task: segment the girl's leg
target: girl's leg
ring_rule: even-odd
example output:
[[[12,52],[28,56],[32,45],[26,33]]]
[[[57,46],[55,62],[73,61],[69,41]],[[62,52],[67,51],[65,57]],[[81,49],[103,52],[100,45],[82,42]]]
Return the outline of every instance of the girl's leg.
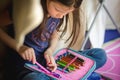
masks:
[[[81,51],[82,53],[87,55],[93,58],[96,62],[96,69],[100,68],[101,67],[105,64],[107,59],[106,54],[104,50],[99,48],[92,48],[94,49],[84,50],[86,51]]]
[[[54,80],[52,78],[48,76],[43,73],[37,72],[34,72],[30,73],[25,76],[24,77],[22,80]]]
[[[91,49],[83,51],[79,51],[82,52],[84,54],[85,54],[93,58],[96,62],[96,69],[100,68],[101,67],[106,63],[106,59],[107,59],[105,51],[102,49],[96,48]],[[101,80],[101,75],[95,72],[94,72],[86,79],[89,80]]]

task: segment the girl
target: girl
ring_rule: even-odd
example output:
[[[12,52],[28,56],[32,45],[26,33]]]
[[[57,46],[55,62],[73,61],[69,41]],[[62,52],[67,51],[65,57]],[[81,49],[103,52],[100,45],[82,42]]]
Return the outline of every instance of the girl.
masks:
[[[9,64],[7,61],[7,66],[11,65],[13,69],[11,69],[15,74],[14,73],[15,80],[48,80],[52,79],[48,76],[42,73],[40,73],[34,72],[24,68],[24,63],[28,61],[32,62],[34,65],[36,62],[37,61],[44,66],[48,66],[51,71],[55,71],[57,67],[57,66],[53,57],[53,55],[52,55],[56,47],[56,45],[60,37],[62,37],[70,26],[74,27],[72,29],[71,35],[68,39],[68,40],[71,39],[72,40],[68,47],[71,47],[75,42],[77,38],[79,31],[83,36],[84,30],[83,32],[82,27],[80,24],[80,13],[79,8],[81,4],[82,0],[41,0],[41,3],[43,7],[44,13],[44,19],[40,25],[35,29],[33,30],[28,34],[26,36],[24,43],[19,49],[15,49],[15,45],[14,47],[10,47],[14,49],[15,50],[11,51],[12,49],[6,51],[9,51],[9,60],[8,58]],[[100,49],[92,49],[84,51],[83,50],[83,54],[86,54],[93,57],[96,61],[97,65],[96,63],[97,68],[95,69],[97,69],[104,65],[106,61],[106,56],[104,50]],[[63,24],[64,18],[66,22],[63,30],[62,28],[62,33],[60,36],[59,33],[61,30],[61,25]],[[74,25],[68,25],[68,22],[69,24],[71,19],[73,24]],[[4,35],[4,37],[9,38],[6,40],[9,40],[10,42],[11,38],[9,37]],[[80,39],[84,38],[82,36],[81,35]],[[4,33],[2,30],[1,33]],[[3,38],[2,40],[5,42]],[[11,31],[10,29],[9,31]],[[13,44],[15,44],[14,42]],[[8,70],[10,70],[9,68]]]

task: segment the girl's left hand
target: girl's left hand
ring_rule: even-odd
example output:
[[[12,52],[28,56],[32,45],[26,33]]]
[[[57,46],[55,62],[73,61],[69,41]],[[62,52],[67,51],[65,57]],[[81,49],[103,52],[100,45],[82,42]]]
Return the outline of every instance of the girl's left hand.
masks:
[[[53,54],[53,51],[51,49],[47,49],[44,53],[44,57],[46,60],[47,65],[49,69],[53,72],[57,69],[57,65],[54,58],[52,54]]]

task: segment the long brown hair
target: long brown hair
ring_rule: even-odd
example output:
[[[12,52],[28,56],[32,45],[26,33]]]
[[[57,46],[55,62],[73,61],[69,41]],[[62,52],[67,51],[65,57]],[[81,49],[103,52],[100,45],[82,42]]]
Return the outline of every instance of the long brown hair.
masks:
[[[69,45],[69,47],[73,45],[75,44],[73,43],[75,43],[80,32],[82,33],[83,32],[81,26],[81,25],[80,21],[81,23],[80,18],[80,10],[79,12],[80,8],[79,8],[82,2],[82,0],[52,0],[50,1],[55,1],[61,3],[66,6],[70,7],[74,7],[76,9],[74,11],[69,14],[66,15],[66,19],[65,17],[61,19],[60,18],[60,23],[58,27],[57,28],[58,32],[60,30],[62,26],[61,25],[63,24],[64,18],[66,23],[64,28],[60,37],[63,37],[67,31],[70,25],[67,24],[69,23],[74,23],[70,26],[72,26],[72,29],[71,34],[66,41],[66,42],[70,40],[71,38],[71,41]],[[44,15],[44,19],[41,25],[40,26],[40,30],[43,30],[47,19],[47,16],[46,15],[48,14],[47,9],[45,3],[46,5],[46,0],[41,0],[41,3],[43,7],[45,17]],[[70,20],[71,17],[72,19],[72,22],[69,22]],[[70,16],[72,15],[72,17]]]

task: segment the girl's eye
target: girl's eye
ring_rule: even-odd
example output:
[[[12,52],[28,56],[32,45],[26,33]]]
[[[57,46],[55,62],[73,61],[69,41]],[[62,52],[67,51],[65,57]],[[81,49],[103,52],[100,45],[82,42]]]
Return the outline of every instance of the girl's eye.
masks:
[[[60,12],[60,10],[56,8],[55,9],[55,10]]]
[[[63,11],[56,7],[55,6],[55,10],[61,13],[63,13]]]

